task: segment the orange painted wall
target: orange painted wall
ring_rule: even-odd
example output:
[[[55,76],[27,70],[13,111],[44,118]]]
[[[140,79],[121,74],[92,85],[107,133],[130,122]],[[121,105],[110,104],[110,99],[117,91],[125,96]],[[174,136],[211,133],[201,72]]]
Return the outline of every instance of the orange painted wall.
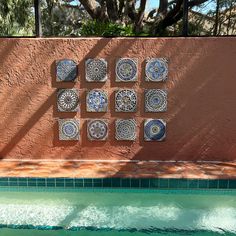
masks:
[[[138,39],[126,38],[103,39],[97,38],[79,39],[0,39],[0,116],[0,158],[27,159],[101,159],[105,160],[116,159],[151,160],[236,160],[236,42],[236,38],[155,38]],[[75,116],[81,120],[81,142],[66,142],[58,141],[57,118],[74,117],[74,115],[58,113],[56,107],[56,87],[72,87],[66,83],[55,83],[55,60],[64,58],[72,59],[78,62],[79,70],[79,82],[73,86],[80,89],[81,101],[81,112]],[[139,112],[130,115],[124,114],[117,115],[114,111],[114,89],[133,86],[139,93]],[[169,80],[165,83],[144,83],[144,60],[149,57],[169,57]],[[168,112],[149,115],[144,113],[144,102],[142,94],[143,88],[164,88],[168,89]],[[115,83],[115,62],[118,57],[134,57],[139,59],[139,81],[134,84]],[[109,112],[105,114],[90,114],[85,111],[85,90],[98,87],[109,90],[110,102]],[[107,59],[109,66],[109,80],[104,84],[86,83],[84,71],[85,58],[101,57]],[[137,119],[140,132],[136,142],[114,141],[114,122],[116,117],[133,117]],[[165,142],[143,142],[143,119],[151,117],[160,118],[167,120],[167,137]],[[88,118],[107,118],[110,122],[109,140],[105,142],[87,142],[85,120]]]

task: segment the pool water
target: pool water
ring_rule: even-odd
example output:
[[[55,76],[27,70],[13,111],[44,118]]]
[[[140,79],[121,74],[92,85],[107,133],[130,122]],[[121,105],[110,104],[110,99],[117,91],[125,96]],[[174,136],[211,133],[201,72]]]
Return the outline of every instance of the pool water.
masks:
[[[105,191],[71,191],[67,192],[54,190],[49,192],[41,191],[7,191],[1,190],[0,195],[0,236],[14,236],[18,235],[31,236],[54,236],[58,235],[62,236],[66,235],[70,236],[79,235],[83,236],[110,235],[128,236],[161,235],[208,235],[236,235],[236,195],[234,191],[228,193],[219,191],[192,191],[188,190],[184,191],[170,191],[166,190],[152,192],[120,190],[116,191],[109,190]]]

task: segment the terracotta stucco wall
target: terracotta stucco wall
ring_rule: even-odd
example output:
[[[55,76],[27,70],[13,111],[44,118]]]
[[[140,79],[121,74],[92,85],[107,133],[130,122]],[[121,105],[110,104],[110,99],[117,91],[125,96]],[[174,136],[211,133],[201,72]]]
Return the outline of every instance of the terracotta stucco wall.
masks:
[[[0,112],[0,158],[27,159],[101,159],[105,160],[116,159],[151,160],[236,160],[236,38],[194,38],[130,39],[111,39],[90,38],[86,39],[0,39],[0,97],[1,101]],[[55,82],[55,59],[69,58],[78,62],[79,72],[79,82],[73,86],[79,88],[81,97],[81,112],[75,116],[81,120],[81,142],[62,142],[58,141],[56,118],[74,117],[74,115],[58,113],[56,107],[56,87],[72,87],[66,83],[61,84]],[[145,88],[164,88],[168,89],[168,112],[149,115],[143,112],[143,97],[140,92]],[[134,88],[140,93],[138,112],[130,115],[124,114],[117,115],[114,111],[114,89],[125,87]],[[165,83],[144,83],[144,60],[149,57],[169,57],[169,80]],[[132,84],[115,83],[115,62],[118,57],[134,57],[139,59],[139,78],[137,83]],[[84,66],[85,58],[101,57],[107,59],[109,66],[109,79],[105,84],[85,83]],[[98,87],[109,91],[110,104],[109,112],[102,114],[90,114],[85,111],[85,90]],[[137,119],[140,131],[136,142],[119,142],[114,140],[114,122],[116,117],[133,117]],[[165,142],[143,142],[143,119],[148,117],[162,118],[167,121],[167,137]],[[105,142],[87,142],[85,120],[88,118],[107,118],[110,122],[109,140]]]

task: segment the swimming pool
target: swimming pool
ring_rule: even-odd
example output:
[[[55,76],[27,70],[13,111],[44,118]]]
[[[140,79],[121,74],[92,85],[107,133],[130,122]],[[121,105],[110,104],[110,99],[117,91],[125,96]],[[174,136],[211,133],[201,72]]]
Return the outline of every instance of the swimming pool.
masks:
[[[0,235],[9,236],[24,235],[45,236],[66,235],[70,236],[79,235],[86,236],[95,235],[120,235],[124,236],[163,235],[236,235],[236,190],[230,190],[224,191],[216,190],[153,190],[127,189],[90,189],[84,190],[66,189],[60,189],[46,190],[45,188],[39,189],[14,188],[6,189],[2,188],[0,194]]]

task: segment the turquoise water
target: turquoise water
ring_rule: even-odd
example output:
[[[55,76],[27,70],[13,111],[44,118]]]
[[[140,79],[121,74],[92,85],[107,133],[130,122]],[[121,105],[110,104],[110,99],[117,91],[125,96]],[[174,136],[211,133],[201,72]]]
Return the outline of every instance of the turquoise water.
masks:
[[[236,195],[233,191],[229,193],[217,191],[177,191],[173,192],[169,191],[158,191],[152,192],[130,191],[126,190],[113,192],[107,191],[103,192],[94,190],[85,192],[71,191],[70,192],[54,191],[49,192],[41,191],[0,191],[0,236],[14,236],[18,235],[31,236],[54,236],[58,235],[63,236],[72,236],[77,235],[86,236],[117,235],[122,236],[169,235],[200,235],[204,236],[219,235],[236,235]]]

